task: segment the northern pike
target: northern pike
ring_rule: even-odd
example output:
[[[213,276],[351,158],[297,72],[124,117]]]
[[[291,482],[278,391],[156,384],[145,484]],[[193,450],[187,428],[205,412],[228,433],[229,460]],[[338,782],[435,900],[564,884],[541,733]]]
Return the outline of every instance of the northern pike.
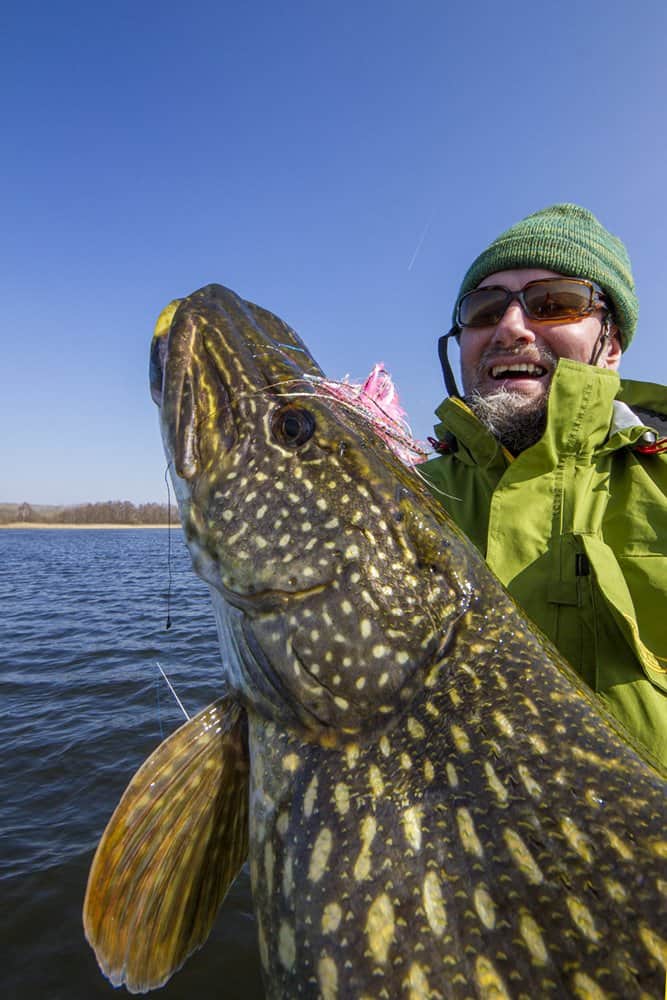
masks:
[[[298,336],[281,319],[213,284],[168,307],[158,324],[152,346],[152,386],[193,567],[211,587],[227,684],[225,696],[166,740],[133,779],[105,832],[92,867],[85,905],[85,928],[102,968],[114,983],[140,992],[161,985],[205,939],[220,902],[248,854],[265,990],[270,998],[564,998],[660,998],[665,987],[667,859],[665,780],[628,744],[593,696],[515,604],[421,482],[377,435],[365,415],[322,389],[323,374]]]

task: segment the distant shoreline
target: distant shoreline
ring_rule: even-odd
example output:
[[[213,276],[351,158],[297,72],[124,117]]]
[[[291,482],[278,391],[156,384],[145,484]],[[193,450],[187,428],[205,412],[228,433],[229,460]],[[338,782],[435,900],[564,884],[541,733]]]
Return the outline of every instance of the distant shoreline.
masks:
[[[77,529],[90,530],[100,529],[105,530],[152,529],[156,528],[161,529],[170,527],[167,524],[125,524],[103,523],[98,524],[90,523],[65,523],[31,522],[11,522],[6,524],[0,524],[0,530],[27,530],[31,529],[44,530],[48,529],[61,530]],[[174,521],[171,527],[180,529],[180,522]]]

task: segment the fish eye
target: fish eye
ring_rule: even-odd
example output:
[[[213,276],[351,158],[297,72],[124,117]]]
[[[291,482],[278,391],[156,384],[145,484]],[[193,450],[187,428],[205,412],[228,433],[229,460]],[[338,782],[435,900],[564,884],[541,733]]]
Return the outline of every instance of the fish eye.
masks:
[[[273,415],[271,421],[271,429],[274,436],[279,443],[288,447],[297,447],[308,441],[314,432],[315,428],[315,420],[311,412],[303,408],[292,404],[288,404],[278,409]]]

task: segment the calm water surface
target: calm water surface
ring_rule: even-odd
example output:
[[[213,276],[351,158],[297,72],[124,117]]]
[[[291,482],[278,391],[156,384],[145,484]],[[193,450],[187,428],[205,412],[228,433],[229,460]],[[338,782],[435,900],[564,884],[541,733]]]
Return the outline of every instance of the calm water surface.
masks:
[[[222,671],[208,590],[195,576],[178,530],[171,533],[172,628],[165,630],[168,575],[166,530],[0,530],[0,699],[3,731],[0,746],[0,936],[4,953],[0,976],[3,999],[41,996],[49,1000],[85,1000],[130,994],[114,990],[99,971],[82,931],[81,909],[89,865],[100,834],[132,774],[157,744],[184,720],[155,663],[159,660],[191,715],[221,694]],[[209,942],[156,997],[166,1000],[221,997],[255,1000],[262,996],[247,873],[245,869],[224,904]]]

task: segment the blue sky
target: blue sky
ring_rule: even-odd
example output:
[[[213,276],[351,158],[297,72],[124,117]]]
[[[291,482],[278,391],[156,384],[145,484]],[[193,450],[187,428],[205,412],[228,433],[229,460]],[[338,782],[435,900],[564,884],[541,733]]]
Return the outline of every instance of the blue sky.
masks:
[[[622,364],[626,377],[666,382],[667,350],[663,302],[667,288],[667,70],[664,56],[667,8],[663,1],[566,3],[413,1],[190,3],[27,3],[3,10],[1,243],[0,276],[2,290],[0,422],[3,429],[0,501],[67,503],[105,499],[164,500],[163,463],[155,410],[147,390],[147,351],[154,320],[166,301],[215,280],[278,314],[296,328],[330,376],[362,378],[379,359],[391,369],[417,436],[431,433],[433,410],[444,395],[435,340],[448,327],[452,301],[470,260],[498,233],[524,215],[558,201],[581,202],[624,239],[632,256],[641,307],[638,334]]]

